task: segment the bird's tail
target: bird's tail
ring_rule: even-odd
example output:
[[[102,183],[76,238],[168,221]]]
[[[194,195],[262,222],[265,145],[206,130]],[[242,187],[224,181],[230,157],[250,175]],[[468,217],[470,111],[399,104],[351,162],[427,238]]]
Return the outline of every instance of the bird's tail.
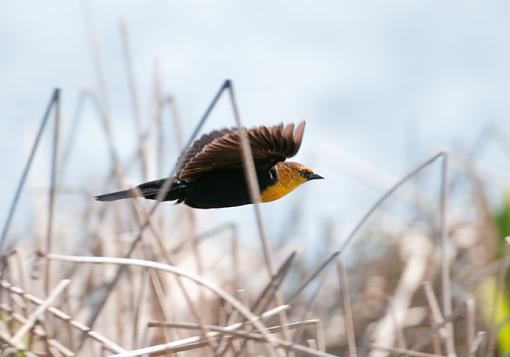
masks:
[[[166,179],[161,179],[144,183],[139,185],[135,188],[96,196],[96,200],[101,201],[112,201],[129,198],[138,197],[143,197],[149,199],[157,199],[160,190],[164,185]],[[168,201],[177,200],[180,202],[184,199],[185,184],[179,181],[172,183],[171,187],[163,199]]]
[[[137,194],[136,189],[129,189],[127,190],[119,191],[111,193],[95,196],[96,201],[112,201],[129,198],[136,197],[140,196]]]

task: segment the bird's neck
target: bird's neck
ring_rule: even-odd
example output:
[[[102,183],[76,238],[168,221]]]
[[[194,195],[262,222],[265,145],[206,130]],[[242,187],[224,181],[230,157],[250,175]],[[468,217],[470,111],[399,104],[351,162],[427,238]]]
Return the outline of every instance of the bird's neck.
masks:
[[[261,198],[262,202],[268,202],[273,201],[282,197],[289,193],[306,181],[298,172],[284,162],[275,165],[276,171],[276,180],[271,184],[264,189],[261,193]]]

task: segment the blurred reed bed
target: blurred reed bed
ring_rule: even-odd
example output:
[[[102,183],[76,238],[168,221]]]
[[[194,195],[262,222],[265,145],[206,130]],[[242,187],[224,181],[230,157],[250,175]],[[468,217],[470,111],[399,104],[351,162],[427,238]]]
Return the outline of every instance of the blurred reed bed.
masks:
[[[91,105],[102,127],[112,169],[103,177],[104,188],[125,187],[125,171],[135,164],[146,180],[151,158],[156,158],[157,172],[165,172],[163,147],[169,142],[181,149],[185,144],[174,98],[161,91],[161,78],[156,74],[153,112],[146,121],[140,110],[126,26],[120,24],[138,148],[130,160],[122,160],[114,145],[107,93],[92,27],[88,24],[100,90],[82,92],[65,134],[61,128],[60,90],[53,93],[18,186],[0,239],[3,252],[0,282],[0,335],[2,356],[151,356],[156,355],[197,356],[431,356],[503,356],[510,353],[509,263],[510,199],[505,197],[494,205],[486,190],[497,185],[501,197],[509,180],[508,174],[479,162],[476,155],[487,142],[510,143],[499,131],[485,131],[470,153],[440,152],[423,161],[402,178],[393,178],[331,147],[330,154],[340,166],[370,184],[383,188],[383,194],[354,226],[345,239],[340,240],[336,221],[317,222],[316,229],[323,233],[316,250],[297,254],[292,248],[301,245],[290,224],[279,244],[268,238],[258,205],[254,205],[260,249],[245,246],[235,222],[198,231],[194,210],[179,205],[163,215],[157,201],[129,200],[106,205],[93,202],[89,188],[67,188],[63,179],[79,130],[83,107]],[[9,229],[41,138],[45,132],[52,134],[51,183],[44,191],[47,202],[36,210],[31,235],[8,245]],[[235,125],[242,126],[232,82],[226,81],[216,93],[187,143],[194,139],[221,97],[229,97]],[[167,107],[171,122],[171,138],[162,127]],[[253,174],[247,164],[247,173],[254,198],[258,196]],[[302,214],[297,206],[288,221],[292,222]],[[251,159],[246,139],[242,149],[246,159]]]

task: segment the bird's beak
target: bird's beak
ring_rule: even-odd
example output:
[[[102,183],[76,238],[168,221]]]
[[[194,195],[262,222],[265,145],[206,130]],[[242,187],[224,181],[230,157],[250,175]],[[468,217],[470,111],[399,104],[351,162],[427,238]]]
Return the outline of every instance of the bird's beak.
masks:
[[[313,173],[307,176],[308,181],[309,180],[320,179],[324,179],[324,177],[322,177],[322,176],[315,173]]]

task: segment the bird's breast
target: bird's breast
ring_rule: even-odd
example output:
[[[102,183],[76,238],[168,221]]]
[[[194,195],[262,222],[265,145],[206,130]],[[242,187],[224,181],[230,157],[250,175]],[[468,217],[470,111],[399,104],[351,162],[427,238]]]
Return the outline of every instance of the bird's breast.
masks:
[[[261,193],[261,201],[264,202],[268,202],[276,200],[284,196],[293,190],[296,187],[291,187],[284,185],[283,186],[280,182],[276,181],[275,183],[271,185],[264,189]]]

